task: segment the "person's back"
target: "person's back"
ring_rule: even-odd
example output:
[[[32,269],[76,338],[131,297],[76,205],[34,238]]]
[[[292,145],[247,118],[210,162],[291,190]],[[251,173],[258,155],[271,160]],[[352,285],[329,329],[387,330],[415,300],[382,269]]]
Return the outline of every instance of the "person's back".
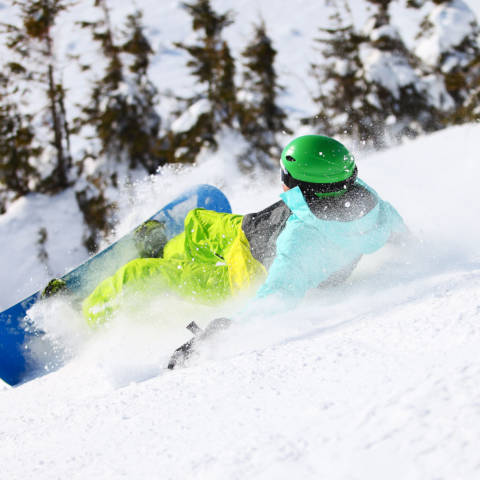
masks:
[[[258,212],[245,215],[242,222],[242,228],[248,239],[253,256],[266,267],[270,267],[276,255],[276,242],[279,235],[283,230],[292,212],[284,201],[281,200]],[[323,220],[349,222],[368,214],[378,203],[377,196],[367,188],[358,182],[340,197],[328,197],[322,198],[309,196],[306,200],[311,211],[316,217]]]

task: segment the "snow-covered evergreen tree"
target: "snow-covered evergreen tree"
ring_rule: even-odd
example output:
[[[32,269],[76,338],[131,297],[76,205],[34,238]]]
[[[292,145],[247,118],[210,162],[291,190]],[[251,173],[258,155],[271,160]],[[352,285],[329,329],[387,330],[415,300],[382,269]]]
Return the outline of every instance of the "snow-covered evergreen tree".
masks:
[[[347,135],[357,139],[365,141],[376,138],[375,127],[371,118],[378,107],[365,102],[367,87],[363,77],[358,73],[363,70],[360,55],[360,46],[365,40],[363,36],[358,33],[350,19],[344,17],[345,13],[350,14],[349,10],[344,10],[335,2],[331,2],[332,12],[330,16],[331,28],[319,28],[320,36],[316,39],[322,57],[318,64],[312,64],[312,73],[317,81],[319,93],[314,99],[319,108],[318,113],[312,118],[304,119],[305,123],[313,124],[319,133],[331,136]]]
[[[379,148],[385,147],[392,141],[399,141],[406,136],[415,136],[423,132],[435,130],[442,127],[441,101],[448,96],[444,90],[433,89],[430,81],[421,76],[419,59],[408,50],[397,29],[392,26],[389,9],[392,0],[368,0],[374,7],[374,12],[361,31],[357,31],[352,24],[343,25],[339,7],[332,17],[335,25],[330,29],[321,29],[322,37],[317,40],[323,47],[322,52],[326,62],[314,67],[314,71],[317,76],[320,92],[316,100],[320,108],[318,115],[306,121],[315,124],[320,132],[336,136],[345,134],[354,137],[363,144]]]
[[[99,174],[88,175],[87,180],[81,179],[77,183],[75,194],[78,206],[83,215],[84,220],[87,227],[83,235],[83,242],[85,246],[90,253],[94,253],[98,250],[101,237],[108,234],[113,227],[113,213],[115,206],[108,198],[106,194],[106,188],[108,185],[106,179]]]
[[[153,49],[144,33],[144,28],[142,22],[142,13],[137,11],[127,17],[125,34],[126,40],[121,46],[121,51],[127,58],[126,66],[128,67],[129,74],[125,76],[129,90],[127,98],[128,102],[124,117],[125,124],[122,137],[124,146],[128,151],[130,159],[130,164],[134,169],[137,165],[141,165],[151,174],[155,173],[159,166],[165,164],[165,158],[161,152],[159,135],[161,120],[156,108],[158,101],[158,92],[148,75],[148,70]]]
[[[137,11],[127,17],[124,29],[116,38],[110,19],[109,7],[106,0],[95,0],[95,6],[101,9],[102,15],[101,19],[95,22],[81,22],[82,27],[91,29],[94,40],[98,42],[107,63],[102,77],[96,80],[91,95],[90,102],[83,107],[83,117],[78,121],[83,128],[92,130],[90,137],[90,151],[86,152],[86,156],[93,165],[85,176],[85,182],[79,184],[76,190],[77,201],[89,227],[89,231],[85,239],[86,246],[91,252],[96,249],[100,233],[107,233],[111,226],[111,215],[114,205],[106,198],[105,189],[111,185],[117,187],[117,175],[122,166],[132,169],[143,167],[151,175],[166,161],[160,150],[161,141],[159,137],[160,117],[156,110],[157,100],[157,90],[148,77],[148,68],[153,50],[143,30],[141,11]]]
[[[456,123],[471,122],[480,122],[480,72],[476,74],[472,79],[470,89],[464,107],[456,114]],[[471,63],[471,67],[475,69],[476,72],[480,69],[480,57]]]
[[[33,161],[41,154],[41,147],[36,143],[34,131],[31,124],[32,119],[31,115],[22,113],[17,106],[18,88],[12,84],[7,75],[0,72],[0,193],[0,213],[4,213],[9,200],[26,194],[38,188],[38,183],[40,175]]]
[[[52,31],[59,15],[70,6],[70,2],[66,0],[14,0],[13,5],[19,8],[20,16],[20,25],[6,25],[7,45],[12,52],[15,60],[9,63],[10,68],[9,73],[17,77],[18,82],[27,82],[31,88],[35,84],[40,85],[45,97],[44,110],[32,114],[41,114],[48,130],[47,137],[51,138],[50,145],[54,147],[55,160],[48,170],[48,174],[42,180],[42,189],[51,193],[68,187],[71,183],[70,173],[72,166],[72,161],[70,149],[70,137],[71,129],[67,120],[65,91],[55,56],[55,39]],[[47,162],[51,164],[49,150],[45,147],[45,157]],[[37,132],[38,137],[42,135]]]
[[[93,39],[100,44],[101,51],[107,63],[102,77],[95,80],[89,103],[83,106],[83,118],[77,119],[80,125],[93,127],[92,133],[88,138],[93,142],[87,155],[97,159],[104,154],[118,154],[112,146],[115,135],[110,128],[111,119],[116,118],[115,109],[111,105],[114,97],[123,79],[123,66],[120,59],[119,47],[114,41],[109,9],[106,0],[95,0],[95,6],[101,9],[102,17],[94,22],[79,22],[82,27],[91,29]],[[91,65],[84,65],[83,70],[91,69]],[[97,140],[100,144],[96,146]]]
[[[190,59],[187,64],[192,69],[192,74],[203,88],[191,97],[183,100],[186,108],[179,112],[177,120],[172,124],[172,131],[169,136],[169,161],[193,162],[202,147],[216,148],[217,142],[215,137],[218,131],[224,126],[231,126],[235,114],[236,100],[236,93],[234,80],[235,66],[228,44],[222,37],[222,31],[233,22],[231,12],[221,14],[216,12],[212,7],[209,0],[198,0],[194,3],[185,3],[184,6],[192,18],[192,24],[193,30],[199,33],[198,42],[192,45],[177,43],[177,47],[188,52]]]
[[[409,52],[398,31],[391,25],[390,20],[389,7],[392,0],[367,0],[377,6],[377,11],[371,16],[362,32],[365,40],[360,47],[360,56],[362,67],[361,73],[365,79],[366,89],[365,104],[370,104],[366,107],[371,114],[371,121],[375,128],[375,146],[385,146],[391,139],[399,141],[405,136],[415,136],[423,132],[436,130],[441,126],[439,114],[425,94],[426,86],[417,72],[419,63],[416,57]],[[374,107],[372,111],[369,106]]]
[[[480,29],[475,15],[463,0],[435,0],[432,8],[422,23],[415,53],[423,60],[425,66],[424,70],[434,88],[426,92],[431,96],[436,94],[438,107],[451,117],[447,121],[456,123],[464,121],[466,109],[472,109],[472,95],[480,78]]]
[[[159,142],[160,117],[156,111],[157,97],[156,89],[148,77],[149,58],[153,52],[150,44],[143,31],[142,14],[138,11],[128,16],[122,40],[115,40],[106,0],[96,0],[96,5],[102,9],[103,18],[96,22],[83,22],[82,26],[91,28],[95,40],[99,42],[107,63],[103,76],[96,80],[89,104],[83,107],[84,117],[81,122],[82,126],[94,127],[93,141],[98,140],[100,144],[95,151],[89,153],[90,157],[97,158],[105,155],[109,159],[125,164],[132,168],[142,166],[151,174],[165,161],[159,150]]]
[[[245,69],[243,76],[243,87],[241,104],[238,109],[238,113],[241,132],[249,144],[249,149],[241,156],[242,163],[253,164],[258,164],[269,167],[277,163],[271,159],[279,159],[281,148],[276,138],[277,133],[289,131],[285,124],[286,115],[282,108],[277,105],[277,96],[281,89],[277,81],[277,76],[274,65],[276,52],[266,31],[265,23],[263,22],[254,27],[254,35],[252,40],[242,53]]]

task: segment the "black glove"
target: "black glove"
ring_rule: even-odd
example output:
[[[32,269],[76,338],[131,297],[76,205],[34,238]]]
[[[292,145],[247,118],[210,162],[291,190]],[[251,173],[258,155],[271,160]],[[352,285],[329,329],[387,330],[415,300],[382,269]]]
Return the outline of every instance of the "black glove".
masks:
[[[168,369],[173,369],[179,366],[183,366],[188,358],[190,357],[197,343],[206,339],[218,332],[227,329],[231,324],[233,320],[222,317],[221,318],[217,318],[211,321],[203,331],[195,322],[191,322],[186,328],[194,334],[194,337],[184,344],[177,348],[171,357],[168,365]]]

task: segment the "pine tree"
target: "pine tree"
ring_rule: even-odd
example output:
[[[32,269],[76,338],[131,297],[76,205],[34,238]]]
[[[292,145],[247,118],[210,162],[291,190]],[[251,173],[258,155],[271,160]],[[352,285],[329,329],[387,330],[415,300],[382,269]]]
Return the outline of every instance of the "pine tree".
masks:
[[[131,166],[142,165],[151,174],[155,173],[159,167],[165,163],[165,158],[161,152],[159,136],[161,121],[160,117],[156,110],[158,91],[148,76],[150,57],[153,53],[151,46],[143,31],[142,14],[138,11],[127,17],[126,32],[127,40],[121,47],[121,51],[131,57],[131,62],[129,69],[132,78],[129,82],[130,90],[127,100],[125,115],[125,124],[122,137],[124,147],[128,150]]]
[[[127,163],[130,169],[142,166],[150,173],[154,173],[158,167],[165,162],[160,150],[160,141],[158,137],[160,126],[160,117],[156,111],[157,90],[147,76],[150,58],[153,52],[151,46],[143,32],[142,14],[138,11],[128,16],[122,41],[115,41],[106,0],[96,0],[95,5],[103,10],[103,19],[97,22],[83,22],[81,26],[91,28],[95,40],[100,43],[102,51],[108,62],[103,77],[97,80],[93,89],[90,104],[83,108],[84,116],[81,124],[94,126],[96,138],[101,142],[97,150],[89,155],[96,157],[106,156],[122,163]]]
[[[319,92],[314,100],[319,107],[318,113],[313,117],[304,119],[303,123],[313,125],[320,133],[331,136],[347,135],[363,142],[375,137],[375,127],[369,117],[374,113],[377,107],[364,105],[364,101],[366,94],[366,86],[363,78],[357,74],[362,68],[362,63],[360,57],[360,46],[365,40],[364,36],[358,33],[353,24],[344,19],[337,4],[333,2],[331,6],[333,10],[330,16],[332,27],[319,29],[320,35],[315,41],[320,45],[319,49],[324,59],[320,64],[311,64],[311,73],[317,81]],[[363,111],[359,110],[363,104]]]
[[[361,55],[364,75],[367,87],[367,101],[379,107],[372,117],[372,122],[377,126],[376,137],[376,146],[382,146],[390,140],[401,141],[404,136],[415,136],[423,132],[437,130],[441,125],[439,113],[426,94],[427,87],[417,73],[420,61],[409,52],[398,32],[390,23],[389,6],[392,0],[367,0],[377,6],[377,10],[370,19],[364,31],[365,41],[362,46]]]
[[[480,54],[471,62],[470,69],[475,73],[472,78],[468,95],[463,108],[456,111],[456,118],[453,119],[454,123],[475,122],[480,122]]]
[[[106,235],[112,230],[113,226],[112,216],[115,208],[115,204],[108,200],[105,192],[106,188],[105,181],[100,175],[89,176],[88,181],[80,188],[77,188],[75,193],[78,206],[83,215],[86,224],[88,228],[84,235],[83,242],[88,251],[93,254],[98,251],[100,238]]]
[[[422,22],[416,52],[424,61],[424,74],[436,79],[436,81],[447,93],[449,102],[444,102],[443,110],[448,116],[445,122],[452,123],[461,123],[467,110],[471,110],[470,106],[472,97],[471,93],[478,81],[480,74],[480,67],[478,59],[480,58],[480,27],[473,11],[461,0],[434,0],[434,6]],[[445,18],[456,18],[456,31],[452,34],[449,25],[441,20]]]
[[[35,159],[41,154],[41,148],[35,142],[33,129],[31,125],[31,115],[21,113],[17,105],[15,96],[18,92],[16,87],[12,86],[7,76],[0,72],[0,197],[0,213],[4,213],[9,200],[26,194],[36,189],[40,176],[34,164]]]
[[[13,4],[19,7],[22,26],[5,25],[8,36],[7,46],[14,52],[17,60],[11,63],[11,73],[28,82],[37,81],[43,86],[46,97],[46,119],[51,131],[51,144],[55,151],[55,163],[50,174],[43,181],[43,190],[53,192],[69,187],[70,181],[69,175],[72,164],[70,149],[70,136],[71,132],[66,113],[65,100],[66,93],[61,80],[54,53],[54,39],[52,30],[60,13],[66,10],[70,4],[67,0],[14,0]],[[21,64],[28,59],[29,66],[34,65],[36,70],[32,71]]]
[[[117,133],[113,126],[115,121],[119,116],[118,100],[116,94],[123,80],[123,65],[120,59],[120,49],[114,41],[109,9],[106,0],[95,0],[94,5],[102,10],[102,18],[94,22],[79,22],[80,26],[91,30],[94,41],[98,42],[102,53],[107,63],[102,77],[95,80],[89,102],[82,107],[83,117],[75,119],[80,129],[84,127],[93,127],[94,134],[89,136],[90,144],[89,151],[84,155],[94,160],[99,170],[99,161],[103,155],[116,158],[120,157],[116,140]],[[83,70],[89,70],[91,66],[85,65]],[[107,172],[102,172],[103,176],[108,176]]]
[[[115,205],[108,200],[105,191],[108,186],[118,187],[117,174],[119,164],[131,169],[142,167],[152,175],[165,161],[159,137],[160,117],[156,111],[158,92],[148,76],[148,70],[153,49],[143,31],[142,16],[140,10],[128,16],[123,31],[115,33],[110,18],[110,11],[106,0],[95,0],[95,4],[102,12],[102,18],[95,22],[80,22],[81,27],[90,29],[94,40],[99,44],[101,51],[107,62],[103,75],[95,81],[89,103],[83,107],[83,117],[77,121],[81,127],[93,128],[94,133],[91,137],[91,150],[85,154],[95,163],[95,171],[87,176],[86,183],[76,191],[77,201],[90,231],[85,238],[85,244],[90,251],[96,251],[100,235],[108,233],[111,227],[111,218]]]
[[[186,130],[181,129],[170,132],[168,138],[169,144],[169,161],[194,162],[197,155],[204,146],[216,149],[217,143],[215,137],[218,131],[224,126],[231,126],[235,115],[236,103],[236,97],[234,80],[235,66],[227,42],[222,39],[222,31],[233,22],[231,12],[220,14],[213,10],[209,0],[199,0],[194,3],[184,3],[184,7],[192,17],[192,26],[194,31],[198,31],[200,35],[197,43],[193,45],[186,45],[182,43],[176,43],[177,47],[186,51],[191,57],[187,64],[192,70],[192,74],[204,88],[191,98],[183,99],[188,115],[197,115],[193,122],[189,122]]]
[[[326,59],[326,64],[315,68],[321,94],[315,99],[322,108],[316,117],[306,121],[317,126],[321,132],[335,136],[348,135],[365,145],[379,149],[387,146],[392,140],[397,142],[406,136],[414,136],[425,131],[431,131],[441,127],[441,117],[437,108],[427,94],[428,85],[417,73],[419,61],[406,47],[398,32],[390,23],[389,7],[392,0],[367,0],[376,7],[374,13],[368,20],[363,30],[359,32],[350,24],[344,27],[338,7],[331,20],[337,25],[330,29],[320,29],[324,36],[317,40],[323,45],[322,53]]]
[[[276,135],[281,132],[289,132],[285,124],[286,114],[277,104],[277,96],[281,89],[277,82],[277,76],[274,66],[275,57],[277,53],[273,47],[271,39],[267,34],[264,22],[254,27],[254,38],[242,53],[245,64],[245,69],[243,77],[244,83],[243,87],[245,99],[239,107],[239,120],[241,132],[249,144],[249,148],[242,156],[243,162],[270,167],[276,164],[271,158],[279,159],[281,148],[276,139]]]

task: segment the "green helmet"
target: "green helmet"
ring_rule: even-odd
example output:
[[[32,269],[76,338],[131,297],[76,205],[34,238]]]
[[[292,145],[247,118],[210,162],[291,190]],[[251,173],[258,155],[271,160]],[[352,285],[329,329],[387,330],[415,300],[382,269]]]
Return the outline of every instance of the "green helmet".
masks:
[[[289,188],[299,186],[303,193],[309,196],[315,195],[320,197],[341,195],[353,185],[357,177],[357,169],[353,155],[347,149],[343,144],[329,137],[318,135],[304,135],[292,140],[284,149],[281,156],[282,182]]]

